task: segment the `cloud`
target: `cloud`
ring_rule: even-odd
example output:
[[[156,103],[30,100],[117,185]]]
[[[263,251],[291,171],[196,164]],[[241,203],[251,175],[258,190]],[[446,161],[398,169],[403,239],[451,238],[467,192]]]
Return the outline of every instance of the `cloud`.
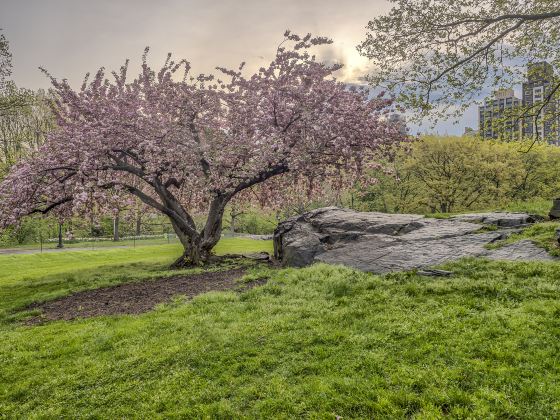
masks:
[[[162,0],[158,2],[147,0],[97,0],[93,2],[78,2],[74,0],[38,0],[12,1],[1,0],[4,32],[9,39],[14,57],[14,80],[21,86],[35,89],[49,87],[49,82],[38,69],[39,65],[45,67],[55,76],[68,79],[75,86],[79,86],[86,72],[94,71],[103,66],[110,70],[119,68],[126,58],[131,58],[130,69],[131,74],[139,70],[140,58],[145,46],[151,47],[149,60],[155,65],[163,62],[167,53],[172,52],[176,58],[185,58],[191,62],[194,73],[214,71],[215,65],[237,68],[242,61],[247,61],[247,72],[256,69],[273,58],[276,48],[286,28],[301,34],[309,33],[331,37],[335,43],[322,50],[318,58],[325,61],[342,63],[346,66],[338,72],[337,77],[344,82],[362,84],[364,76],[372,71],[368,61],[358,54],[356,47],[365,36],[367,21],[389,10],[390,4],[384,0],[353,0],[350,4],[336,0],[242,0]]]

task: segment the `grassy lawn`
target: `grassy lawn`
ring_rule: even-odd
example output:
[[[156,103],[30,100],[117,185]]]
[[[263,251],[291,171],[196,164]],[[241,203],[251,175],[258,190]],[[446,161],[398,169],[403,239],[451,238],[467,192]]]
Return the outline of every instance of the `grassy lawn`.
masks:
[[[547,218],[552,206],[552,200],[538,199],[533,199],[533,200],[514,202],[516,203],[511,203],[503,209],[503,211],[518,212],[523,212],[538,215]]]
[[[560,248],[558,245],[556,234],[556,230],[560,228],[560,222],[541,222],[524,229],[521,233],[512,235],[506,240],[497,242],[488,246],[488,248],[498,248],[510,243],[513,243],[525,239],[529,239],[536,243],[539,246],[547,250],[552,256],[560,256]]]
[[[108,266],[126,266],[127,270],[122,270],[128,272],[129,264],[146,262],[150,265],[158,263],[164,266],[174,259],[181,255],[181,246],[178,244],[160,245],[140,247],[136,249],[117,249],[73,251],[56,253],[13,255],[0,255],[0,286],[50,275]],[[272,252],[272,242],[242,238],[225,238],[220,241],[215,249],[217,254],[235,253],[239,254],[263,251]]]
[[[171,235],[169,239],[163,238],[127,239],[123,239],[117,242],[112,241],[105,238],[101,240],[91,241],[85,241],[69,242],[64,239],[64,249],[80,248],[84,248],[89,250],[93,250],[106,248],[127,247],[139,247],[157,245],[178,245],[179,241],[175,235]],[[42,248],[39,243],[34,243],[32,244],[25,244],[8,246],[6,248],[18,250],[29,250],[38,251]],[[56,249],[57,247],[57,242],[51,242],[43,242],[43,250]],[[225,237],[221,240],[240,239],[251,239],[241,237],[233,238],[229,237]]]
[[[437,418],[445,416],[469,418],[560,418],[560,264],[550,263],[500,263],[469,259],[443,267],[457,273],[451,278],[428,278],[409,273],[375,276],[336,266],[318,265],[303,269],[275,270],[255,267],[249,276],[269,276],[267,285],[242,293],[216,292],[204,294],[187,303],[179,299],[142,315],[103,317],[29,327],[18,324],[18,309],[32,301],[47,299],[84,288],[167,275],[166,265],[177,255],[178,247],[157,246],[127,249],[35,255],[0,256],[0,418],[302,418]],[[221,253],[270,249],[270,242],[234,239],[220,244]]]
[[[113,247],[122,247],[127,246],[131,247],[135,246],[137,247],[154,245],[179,244],[179,240],[174,236],[168,239],[164,238],[156,238],[138,239],[135,241],[132,239],[126,239],[116,242],[106,239],[95,241],[83,241],[69,242],[64,239],[64,248],[86,248],[93,249]],[[13,246],[9,248],[36,250],[40,249],[40,243],[35,243],[33,244],[28,244]],[[43,249],[55,249],[57,246],[57,242],[43,242]]]
[[[0,255],[0,323],[7,318],[14,319],[10,312],[13,308],[25,306],[33,302],[47,300],[81,290],[131,281],[174,275],[178,271],[168,271],[168,265],[181,254],[181,247],[177,245],[159,245],[135,248],[111,249],[92,251],[69,251],[58,253],[11,255]],[[242,238],[222,239],[215,248],[217,254],[235,253],[239,254],[263,251],[272,252],[272,241],[253,240]]]

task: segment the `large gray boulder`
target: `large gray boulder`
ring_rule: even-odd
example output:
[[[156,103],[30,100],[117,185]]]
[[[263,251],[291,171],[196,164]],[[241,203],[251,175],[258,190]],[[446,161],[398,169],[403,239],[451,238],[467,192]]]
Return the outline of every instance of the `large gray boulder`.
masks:
[[[509,251],[502,250],[488,251],[485,245],[506,237],[516,228],[535,222],[534,216],[522,213],[488,213],[458,216],[448,219],[436,219],[414,214],[390,214],[373,212],[365,213],[334,207],[328,207],[315,210],[287,220],[279,225],[274,234],[275,257],[287,265],[299,267],[308,265],[318,261],[341,264],[371,272],[381,273],[427,267],[468,256],[487,256],[493,258],[500,258]],[[536,252],[533,245],[527,253],[527,259],[538,254],[540,259],[544,259],[544,254]],[[522,247],[516,247],[513,259],[523,259]],[[482,229],[485,225],[494,225],[496,230]]]

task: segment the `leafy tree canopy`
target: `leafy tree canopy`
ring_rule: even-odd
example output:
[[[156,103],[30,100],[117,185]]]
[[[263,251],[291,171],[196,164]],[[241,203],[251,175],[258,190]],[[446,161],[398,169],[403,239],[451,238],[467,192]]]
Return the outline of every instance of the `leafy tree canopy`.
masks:
[[[429,115],[436,119],[443,116],[458,115],[476,98],[485,87],[506,87],[520,82],[525,76],[527,63],[546,61],[560,69],[560,3],[556,0],[391,0],[394,6],[388,14],[369,21],[367,37],[358,47],[361,54],[369,58],[375,67],[375,71],[369,78],[373,84],[384,84],[392,91],[396,92],[401,103],[416,111],[419,118]],[[560,81],[556,80],[545,101],[555,101],[560,89]],[[542,108],[523,109],[524,116],[532,116],[542,112]]]

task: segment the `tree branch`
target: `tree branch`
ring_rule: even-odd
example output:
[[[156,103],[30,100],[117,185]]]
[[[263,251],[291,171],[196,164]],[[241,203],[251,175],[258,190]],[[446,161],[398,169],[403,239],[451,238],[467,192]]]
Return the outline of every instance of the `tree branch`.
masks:
[[[68,196],[56,202],[49,204],[46,208],[42,209],[37,208],[28,213],[28,215],[39,213],[44,214],[46,214],[55,208],[61,205],[71,201],[73,200],[73,196]]]

